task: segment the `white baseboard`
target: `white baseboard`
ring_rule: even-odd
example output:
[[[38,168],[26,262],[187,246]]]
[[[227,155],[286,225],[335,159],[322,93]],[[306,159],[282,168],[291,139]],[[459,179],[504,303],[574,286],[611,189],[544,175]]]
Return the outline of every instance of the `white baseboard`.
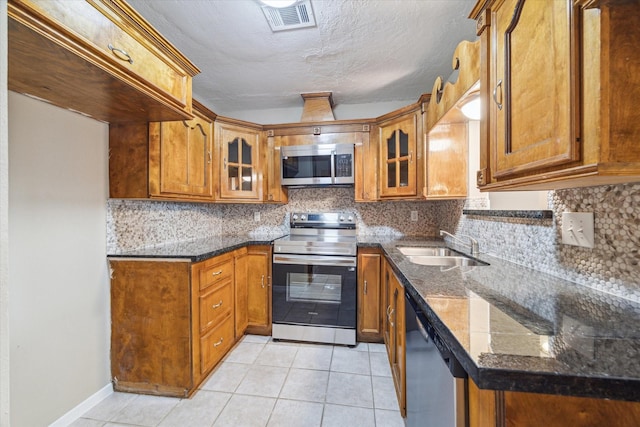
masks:
[[[111,383],[109,383],[68,412],[50,425],[49,427],[67,427],[79,418],[90,409],[97,404],[113,393],[113,387]]]

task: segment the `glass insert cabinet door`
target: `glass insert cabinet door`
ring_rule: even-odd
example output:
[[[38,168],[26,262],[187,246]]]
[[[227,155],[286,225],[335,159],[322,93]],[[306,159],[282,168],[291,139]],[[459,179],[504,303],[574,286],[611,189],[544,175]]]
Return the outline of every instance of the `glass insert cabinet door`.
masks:
[[[403,117],[380,127],[381,137],[381,196],[402,196],[416,194],[416,115],[412,114],[407,117]]]
[[[260,194],[259,189],[259,132],[233,127],[221,127],[219,132],[221,149],[220,197],[236,199],[258,199]]]

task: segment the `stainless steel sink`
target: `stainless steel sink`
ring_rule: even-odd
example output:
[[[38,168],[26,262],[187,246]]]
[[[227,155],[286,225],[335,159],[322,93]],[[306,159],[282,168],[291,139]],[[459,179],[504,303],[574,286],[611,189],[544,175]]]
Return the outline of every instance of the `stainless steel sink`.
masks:
[[[410,256],[437,256],[442,257],[455,256],[459,256],[459,254],[446,247],[396,247],[403,255]]]
[[[464,256],[446,247],[396,247],[411,263],[428,266],[483,266],[488,264],[481,261]]]
[[[421,256],[407,256],[407,259],[414,264],[429,266],[482,266],[487,265],[486,263],[473,259],[462,256],[433,256],[423,255]]]

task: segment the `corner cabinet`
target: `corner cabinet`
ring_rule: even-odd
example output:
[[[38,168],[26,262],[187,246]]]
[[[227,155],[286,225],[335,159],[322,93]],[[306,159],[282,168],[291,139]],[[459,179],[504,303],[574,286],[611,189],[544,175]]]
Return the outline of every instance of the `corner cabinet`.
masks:
[[[385,312],[384,329],[384,339],[390,364],[401,415],[406,418],[406,362],[405,325],[404,288],[388,263],[385,260],[383,272],[383,287]]]
[[[379,134],[379,198],[420,199],[418,188],[422,189],[423,153],[422,122],[421,118],[420,105],[416,104],[378,118]]]
[[[216,115],[194,101],[194,119],[186,121],[168,122],[155,122],[149,123],[149,192],[152,197],[173,198],[196,198],[208,200],[212,200],[213,196],[212,171],[213,153],[213,119]]]
[[[481,38],[481,96],[484,114],[481,127],[481,165],[477,177],[477,183],[481,190],[551,189],[628,182],[640,179],[640,150],[635,142],[640,138],[640,116],[634,102],[640,95],[640,54],[632,47],[640,44],[640,10],[635,2],[574,1],[570,0],[543,2],[532,0],[506,0],[502,1],[479,1],[470,16],[477,20],[478,34]]]
[[[382,257],[378,249],[363,248],[359,248],[357,264],[358,265],[357,278],[358,281],[357,290],[358,299],[357,334],[358,341],[379,342],[382,340],[382,294],[381,283]]]
[[[228,253],[195,264],[183,259],[139,259],[113,258],[109,260],[111,271],[111,368],[114,390],[169,396],[184,397],[191,395],[235,342],[234,329],[234,265],[232,253]]]
[[[264,157],[264,150],[261,146],[261,126],[226,118],[218,117],[215,124],[216,146],[219,154],[217,162],[219,192],[219,199],[229,201],[247,201],[258,202],[262,200],[264,192],[263,186],[264,184],[262,167],[266,164]]]

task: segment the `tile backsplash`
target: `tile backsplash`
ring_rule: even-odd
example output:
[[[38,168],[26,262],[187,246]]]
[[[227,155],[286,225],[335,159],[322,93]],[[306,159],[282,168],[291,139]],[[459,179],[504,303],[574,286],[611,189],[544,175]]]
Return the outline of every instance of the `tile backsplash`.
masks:
[[[182,203],[151,201],[123,200],[109,199],[107,206],[107,253],[113,253],[218,235],[233,235],[240,234],[276,236],[288,233],[288,214],[292,212],[348,210],[356,212],[359,235],[416,235],[437,236],[440,227],[452,231],[462,210],[462,201],[438,201],[355,203],[352,188],[307,188],[289,190],[289,204],[283,205]],[[410,221],[411,211],[418,211],[418,221]],[[254,212],[260,212],[260,222],[254,221]]]
[[[275,236],[288,233],[288,216],[290,212],[307,211],[352,210],[357,214],[359,235],[437,236],[439,228],[473,236],[480,241],[480,251],[634,301],[640,300],[640,183],[562,190],[549,193],[549,209],[553,210],[554,219],[535,220],[463,215],[464,201],[438,201],[355,203],[352,188],[324,188],[290,189],[288,205],[212,204],[123,200],[109,200],[107,206],[107,252],[112,253],[217,235],[243,234]],[[560,244],[561,217],[564,211],[595,212],[595,249],[588,249]],[[410,221],[411,211],[418,211],[418,222]],[[467,207],[481,208],[478,203],[467,201]],[[260,212],[260,222],[254,222],[254,212]]]
[[[548,198],[549,207],[553,212],[553,220],[529,220],[502,218],[490,218],[471,215],[462,215],[456,229],[457,233],[470,235],[480,240],[480,251],[587,286],[631,300],[640,302],[640,208],[640,184],[636,183],[551,191]],[[577,212],[594,212],[595,228],[595,247],[591,249],[561,244],[561,229],[562,215],[564,211]]]

